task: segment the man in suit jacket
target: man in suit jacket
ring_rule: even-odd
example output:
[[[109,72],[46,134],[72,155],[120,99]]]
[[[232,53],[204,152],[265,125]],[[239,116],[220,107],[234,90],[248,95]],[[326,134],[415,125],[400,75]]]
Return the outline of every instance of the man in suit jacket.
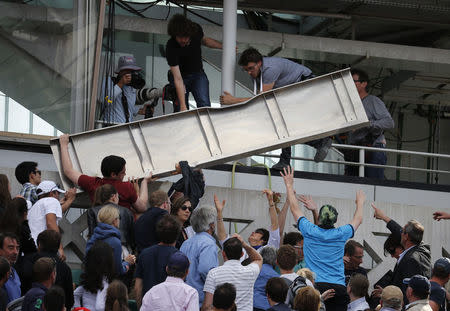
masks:
[[[418,274],[423,276],[429,279],[431,272],[431,257],[429,245],[423,245],[422,240],[424,231],[424,227],[417,220],[410,220],[401,230],[401,243],[405,250],[400,255],[394,270],[391,284],[400,288],[404,295],[405,306],[408,302],[406,294],[407,285],[403,283],[403,279],[411,277]]]

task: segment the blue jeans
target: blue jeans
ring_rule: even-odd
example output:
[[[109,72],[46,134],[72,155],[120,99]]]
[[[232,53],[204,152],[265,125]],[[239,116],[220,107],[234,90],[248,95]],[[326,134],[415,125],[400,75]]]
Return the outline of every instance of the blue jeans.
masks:
[[[385,151],[366,151],[365,156],[365,163],[385,165],[387,162],[387,157]],[[365,177],[377,179],[384,180],[384,168],[370,167],[365,167],[364,173]],[[358,162],[359,160],[359,152],[356,150],[348,150],[344,153],[345,155],[345,161]],[[358,176],[358,166],[351,166],[349,165],[345,167],[345,175],[352,176]],[[373,145],[373,146],[381,149],[385,148],[385,144],[378,143]]]
[[[386,165],[387,161],[387,157],[386,152],[380,151],[381,152],[376,152],[370,151],[372,152],[367,152],[367,163],[375,164]],[[384,168],[370,167],[365,167],[365,177],[366,177],[383,180],[384,178]],[[373,147],[384,148],[385,148],[385,144],[374,144]]]
[[[209,81],[205,73],[203,71],[201,72],[193,73],[183,76],[183,81],[186,89],[185,100],[186,106],[188,110],[189,108],[188,99],[191,92],[195,100],[198,108],[203,107],[210,107],[209,85]],[[180,111],[180,107],[179,103],[174,103],[174,112]],[[170,84],[174,85],[173,76],[170,74],[169,79]]]

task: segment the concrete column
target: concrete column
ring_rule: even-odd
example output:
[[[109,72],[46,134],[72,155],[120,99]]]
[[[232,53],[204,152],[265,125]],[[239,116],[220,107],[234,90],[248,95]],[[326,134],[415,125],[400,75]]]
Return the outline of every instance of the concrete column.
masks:
[[[72,76],[70,112],[70,133],[76,133],[81,132],[86,130],[87,112],[88,110],[87,105],[90,99],[92,80],[93,46],[96,36],[95,28],[96,30],[97,8],[97,1],[79,0],[74,0],[73,3],[73,47],[72,51],[75,62]]]
[[[222,92],[226,91],[234,95],[235,91],[235,74],[234,70],[236,62],[236,43],[237,21],[237,0],[224,0],[223,15],[223,42],[222,65],[222,81],[221,88]]]

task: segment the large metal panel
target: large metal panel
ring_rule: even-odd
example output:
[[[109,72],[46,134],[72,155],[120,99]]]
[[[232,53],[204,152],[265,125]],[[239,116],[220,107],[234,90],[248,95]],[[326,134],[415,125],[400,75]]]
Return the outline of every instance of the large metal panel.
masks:
[[[219,108],[205,108],[177,113],[72,135],[69,153],[75,169],[85,174],[93,176],[101,176],[100,163],[105,156],[113,154],[124,157],[127,162],[127,176],[144,177],[150,170],[155,175],[167,175],[174,170],[175,163],[186,159],[191,166],[204,167],[303,142],[366,126],[368,122],[367,117],[354,84],[350,71],[346,69],[259,94],[245,103]],[[50,142],[55,161],[61,174],[59,142],[56,138]],[[61,176],[66,187],[72,183]]]

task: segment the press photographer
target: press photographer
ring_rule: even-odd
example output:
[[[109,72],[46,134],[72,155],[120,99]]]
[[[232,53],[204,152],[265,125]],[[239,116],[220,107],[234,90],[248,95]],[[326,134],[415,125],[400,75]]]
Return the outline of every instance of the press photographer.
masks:
[[[139,110],[136,106],[136,90],[145,86],[145,80],[138,74],[141,68],[136,65],[136,59],[132,56],[121,56],[118,62],[118,66],[115,72],[118,77],[108,78],[107,81],[107,91],[104,100],[105,104],[104,107],[103,120],[108,124],[127,123],[133,121]]]

